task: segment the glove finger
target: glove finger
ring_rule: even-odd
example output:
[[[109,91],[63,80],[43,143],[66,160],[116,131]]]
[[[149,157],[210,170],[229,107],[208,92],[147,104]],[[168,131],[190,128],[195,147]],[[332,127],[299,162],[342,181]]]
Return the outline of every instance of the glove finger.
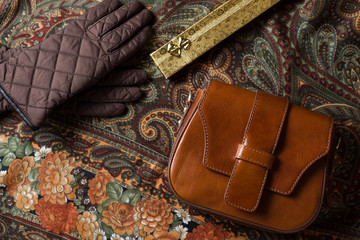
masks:
[[[150,23],[154,19],[152,14],[149,10],[145,9],[127,21],[123,24],[102,36],[102,43],[105,50],[109,52],[112,52],[116,50],[126,42],[134,36],[142,29]]]
[[[92,8],[80,18],[84,18],[91,22],[90,23],[90,24],[102,19],[105,15],[112,12],[121,6],[121,3],[117,0],[105,0],[94,7]]]
[[[138,51],[144,47],[147,42],[152,36],[152,30],[150,26],[146,26],[137,33],[131,40],[124,43],[121,47],[117,49],[116,54],[110,54],[109,56],[111,60],[111,61],[118,62],[123,62],[130,57],[135,55]]]
[[[90,25],[89,25],[87,29],[91,33],[96,37],[105,35],[105,34],[113,29],[113,28],[122,24],[142,10],[144,8],[138,1],[134,0],[126,4],[121,7],[110,12],[105,12],[109,14],[105,15],[104,15],[96,21]]]
[[[124,69],[119,68],[112,70],[110,74],[102,81],[95,85],[100,86],[126,86],[137,85],[142,84],[146,82],[148,78],[146,72],[142,70],[132,69]]]
[[[98,86],[87,90],[79,95],[73,102],[77,102],[100,103],[122,103],[135,101],[141,98],[142,94],[140,88],[132,86],[130,87],[122,87],[104,86],[102,87]]]
[[[127,68],[127,67],[129,68],[136,65],[138,63],[137,56],[135,55],[131,57],[124,62],[122,63],[121,64],[122,67]]]
[[[104,117],[112,117],[121,115],[126,112],[127,108],[126,107],[123,103],[106,103],[82,102],[78,102],[74,103],[70,104],[72,105],[66,104],[62,107],[63,108],[57,110],[58,113],[70,114],[74,114],[82,116]]]

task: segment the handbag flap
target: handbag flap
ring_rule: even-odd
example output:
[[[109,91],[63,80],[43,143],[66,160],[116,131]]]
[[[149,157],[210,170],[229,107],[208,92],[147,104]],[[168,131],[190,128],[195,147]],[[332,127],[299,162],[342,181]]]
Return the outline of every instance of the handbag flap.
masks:
[[[205,134],[204,165],[208,168],[219,173],[229,176],[229,183],[225,199],[229,204],[250,211],[256,210],[263,188],[284,195],[288,195],[292,192],[306,170],[315,162],[327,154],[330,147],[333,120],[329,117],[295,105],[286,106],[284,98],[262,93],[265,97],[260,100],[256,100],[259,94],[248,90],[212,80],[200,101],[199,111]],[[258,146],[266,145],[273,141],[274,149],[258,149]],[[250,132],[247,125],[254,121],[254,115],[258,119]],[[243,198],[236,197],[240,190],[236,191],[239,187],[245,192]],[[246,141],[248,133],[252,139],[252,146]],[[250,199],[248,204],[240,199]],[[265,111],[257,111],[253,109],[269,109]],[[270,142],[268,136],[272,137]]]

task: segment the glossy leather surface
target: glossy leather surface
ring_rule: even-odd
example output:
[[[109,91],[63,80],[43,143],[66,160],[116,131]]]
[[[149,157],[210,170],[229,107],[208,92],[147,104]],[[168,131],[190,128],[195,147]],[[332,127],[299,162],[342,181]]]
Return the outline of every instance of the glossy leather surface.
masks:
[[[256,102],[256,93],[213,80],[207,89],[199,93],[194,102],[184,117],[169,163],[169,178],[174,192],[186,202],[197,207],[236,221],[270,230],[284,232],[292,232],[297,231],[308,225],[316,216],[321,205],[325,177],[326,159],[331,143],[333,120],[328,117],[294,105],[286,106],[285,99],[265,94],[269,99],[258,100],[258,107],[263,110],[251,117]],[[250,121],[254,127],[247,127]],[[271,107],[266,106],[272,101]]]
[[[286,115],[289,103],[287,99],[278,97],[262,92],[257,92],[255,98],[245,131],[240,152],[236,157],[236,162],[233,168],[226,191],[225,200],[229,205],[251,212],[255,211],[259,204],[269,171],[273,164],[275,157],[273,155],[277,145]]]

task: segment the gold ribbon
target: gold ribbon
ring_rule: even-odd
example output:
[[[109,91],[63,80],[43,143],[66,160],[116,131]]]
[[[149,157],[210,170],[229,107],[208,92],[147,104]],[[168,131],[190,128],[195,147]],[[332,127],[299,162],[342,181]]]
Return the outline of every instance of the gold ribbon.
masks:
[[[167,50],[172,56],[181,57],[181,53],[182,49],[187,50],[189,49],[191,44],[190,40],[179,37],[178,40],[178,44],[169,43],[168,46]]]

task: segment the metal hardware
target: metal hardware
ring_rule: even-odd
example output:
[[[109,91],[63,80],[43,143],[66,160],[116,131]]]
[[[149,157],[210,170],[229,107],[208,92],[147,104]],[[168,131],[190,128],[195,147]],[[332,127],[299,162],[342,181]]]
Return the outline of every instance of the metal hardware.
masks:
[[[191,104],[192,95],[191,91],[190,91],[187,99],[185,103],[184,111],[182,112],[186,113],[188,109]]]
[[[183,114],[182,118],[178,121],[178,125],[180,126],[182,120],[185,116],[187,112],[189,107],[190,107],[192,98],[192,92],[190,91],[187,99],[185,103],[185,106],[183,110]]]
[[[181,57],[181,53],[182,49],[187,50],[189,49],[191,44],[190,40],[180,37],[178,39],[178,44],[169,43],[167,49],[167,50],[172,56]]]

